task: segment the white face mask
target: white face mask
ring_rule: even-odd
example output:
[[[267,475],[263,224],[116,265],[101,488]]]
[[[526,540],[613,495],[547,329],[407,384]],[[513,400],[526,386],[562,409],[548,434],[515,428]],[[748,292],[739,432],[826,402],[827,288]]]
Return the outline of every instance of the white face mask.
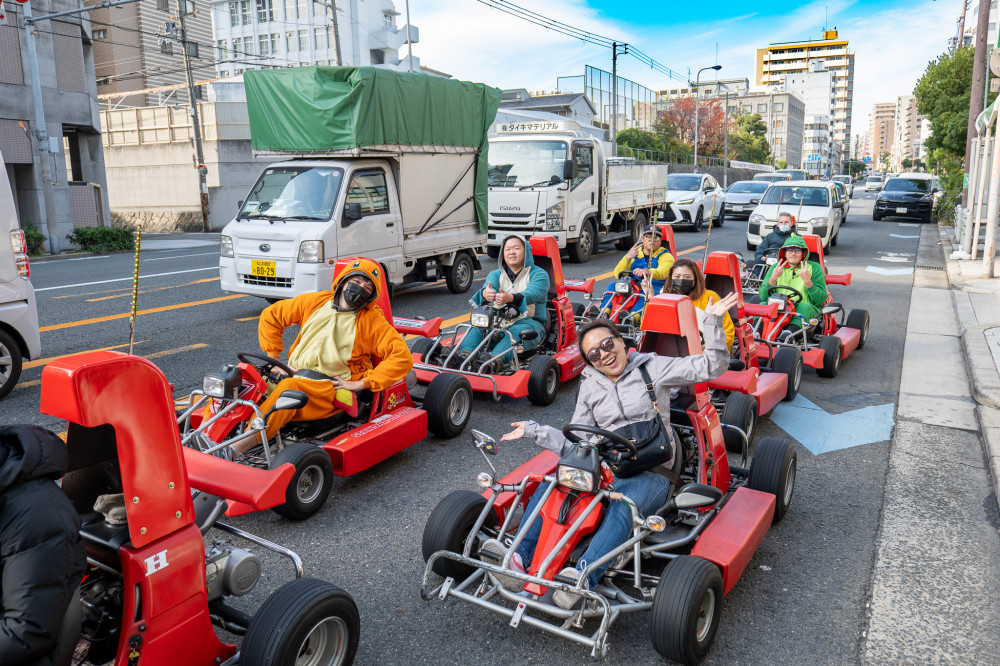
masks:
[[[778,227],[779,231],[783,233],[787,232],[790,230],[791,226],[788,224],[779,224]]]

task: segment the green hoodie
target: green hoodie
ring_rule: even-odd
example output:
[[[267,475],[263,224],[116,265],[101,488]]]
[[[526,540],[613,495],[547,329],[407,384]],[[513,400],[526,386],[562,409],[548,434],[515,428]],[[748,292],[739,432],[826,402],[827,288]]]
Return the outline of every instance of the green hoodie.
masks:
[[[803,259],[803,266],[809,266],[811,274],[812,286],[805,290],[803,302],[795,309],[803,316],[809,318],[817,317],[823,304],[827,298],[827,289],[823,268],[817,263]],[[785,259],[785,250],[789,247],[798,247],[803,249],[807,258],[808,248],[802,236],[792,234],[785,242],[779,251],[779,261]],[[770,266],[763,279],[759,294],[762,301],[766,301],[773,289],[769,283],[773,272],[778,265],[777,263]],[[778,284],[793,285],[797,283],[801,284],[801,279],[797,275],[799,270],[786,267],[778,280]]]

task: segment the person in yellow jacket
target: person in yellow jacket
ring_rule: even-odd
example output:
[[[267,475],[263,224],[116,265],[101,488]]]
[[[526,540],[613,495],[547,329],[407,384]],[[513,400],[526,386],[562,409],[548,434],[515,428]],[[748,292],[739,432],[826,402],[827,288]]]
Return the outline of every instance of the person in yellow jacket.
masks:
[[[719,294],[706,288],[704,277],[696,263],[686,258],[681,258],[674,263],[670,271],[663,292],[687,295],[699,311],[704,312],[709,304],[722,300]],[[732,350],[735,334],[735,327],[730,315],[726,312],[721,319],[728,349]],[[700,315],[698,319],[700,328],[702,319]]]
[[[299,335],[289,349],[287,365],[296,371],[295,376],[282,378],[260,407],[262,414],[270,410],[285,390],[301,391],[309,396],[308,403],[297,410],[277,410],[268,417],[266,435],[272,439],[287,422],[324,419],[342,410],[354,417],[357,413],[356,392],[365,389],[376,391],[384,390],[404,377],[414,365],[407,345],[376,303],[379,293],[381,266],[369,259],[356,259],[332,283],[331,291],[309,293],[275,303],[264,310],[259,319],[258,331],[260,347],[266,355],[278,359],[283,350],[282,334],[291,325],[300,325]],[[232,444],[235,450],[242,453],[251,448],[259,439],[252,437]],[[373,357],[381,359],[376,366]],[[274,372],[284,375],[277,367]]]
[[[667,247],[662,247],[662,232],[657,224],[648,224],[644,230],[641,243],[632,247],[616,266],[613,273],[616,281],[620,275],[629,274],[638,278],[649,278],[652,285],[652,294],[659,293],[663,287],[669,271],[675,259]],[[610,302],[614,296],[613,281],[608,286],[600,307],[604,317],[611,315]],[[639,297],[630,309],[631,312],[641,312],[645,304],[645,295]]]

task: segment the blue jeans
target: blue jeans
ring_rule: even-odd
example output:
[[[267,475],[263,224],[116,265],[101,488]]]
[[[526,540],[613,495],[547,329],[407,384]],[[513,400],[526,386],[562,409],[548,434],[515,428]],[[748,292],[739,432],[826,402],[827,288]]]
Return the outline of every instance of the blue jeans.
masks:
[[[508,328],[516,340],[522,330],[537,330],[537,336],[532,340],[522,341],[524,351],[532,350],[541,343],[545,330],[541,322],[530,317],[519,320]],[[479,345],[483,338],[484,329],[472,327],[465,335],[460,345],[459,349],[471,351]],[[491,355],[496,355],[510,350],[512,346],[510,336],[503,335],[500,340],[490,351]],[[513,357],[509,355],[499,359],[503,362],[511,362]]]
[[[588,546],[576,566],[578,571],[582,571],[588,563],[595,561],[617,548],[632,536],[632,518],[630,509],[625,502],[612,500]],[[666,502],[671,483],[663,476],[650,472],[644,472],[631,478],[615,479],[615,490],[624,494],[636,503],[640,515],[646,517]],[[542,520],[540,515],[528,529],[516,552],[520,555],[527,569],[530,565],[541,532]],[[614,560],[610,560],[593,571],[587,579],[589,589],[594,589]],[[525,519],[531,514],[543,495],[548,484],[540,484],[529,502],[524,514]]]

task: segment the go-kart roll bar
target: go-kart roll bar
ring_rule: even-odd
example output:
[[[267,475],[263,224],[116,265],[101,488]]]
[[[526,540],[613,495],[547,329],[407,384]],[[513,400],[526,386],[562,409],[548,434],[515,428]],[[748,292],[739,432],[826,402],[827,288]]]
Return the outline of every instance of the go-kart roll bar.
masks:
[[[498,386],[496,381],[493,377],[472,371],[466,371],[436,366],[423,363],[414,363],[414,368],[439,374],[446,373],[482,377],[488,380],[492,383],[492,397],[497,402],[501,401],[498,392]]]
[[[293,551],[263,538],[230,525],[225,523],[221,523],[217,522],[212,526],[234,535],[257,544],[291,560],[294,566],[296,574],[296,578],[302,578],[304,574],[301,558]]]
[[[519,342],[507,328],[495,328],[489,331],[489,335],[484,335],[482,341],[469,353],[458,369],[477,374],[486,374],[482,371],[487,365],[509,353],[513,353],[515,366],[520,367],[520,361],[517,355],[517,349]],[[478,371],[471,371],[471,365],[472,361],[480,351],[492,342],[493,335],[498,332],[505,334],[509,337],[511,344],[511,349],[491,357],[481,364]],[[456,340],[458,332],[462,329],[467,329],[471,332],[473,326],[469,323],[464,323],[456,326],[452,335],[452,341]],[[447,368],[452,358],[459,351],[459,346],[455,343],[447,358],[443,361],[442,366]],[[433,352],[433,348],[428,353]]]
[[[198,428],[188,431],[181,436],[181,444],[187,446],[195,435],[200,434],[218,420],[238,406],[245,406],[252,409],[257,419],[264,420],[257,404],[253,402],[237,398],[237,399],[225,399],[226,404],[214,415],[209,419],[201,423]],[[236,436],[218,443],[208,448],[200,449],[203,453],[212,454],[228,445],[232,441],[243,438],[247,436],[266,432],[266,426],[262,428],[250,428]],[[190,407],[177,419],[179,425],[189,425],[190,415],[198,407],[206,402],[210,398],[199,391],[193,391],[189,397],[189,403],[197,395],[203,396]],[[272,462],[270,447],[265,433],[261,438],[265,460],[269,466]]]

